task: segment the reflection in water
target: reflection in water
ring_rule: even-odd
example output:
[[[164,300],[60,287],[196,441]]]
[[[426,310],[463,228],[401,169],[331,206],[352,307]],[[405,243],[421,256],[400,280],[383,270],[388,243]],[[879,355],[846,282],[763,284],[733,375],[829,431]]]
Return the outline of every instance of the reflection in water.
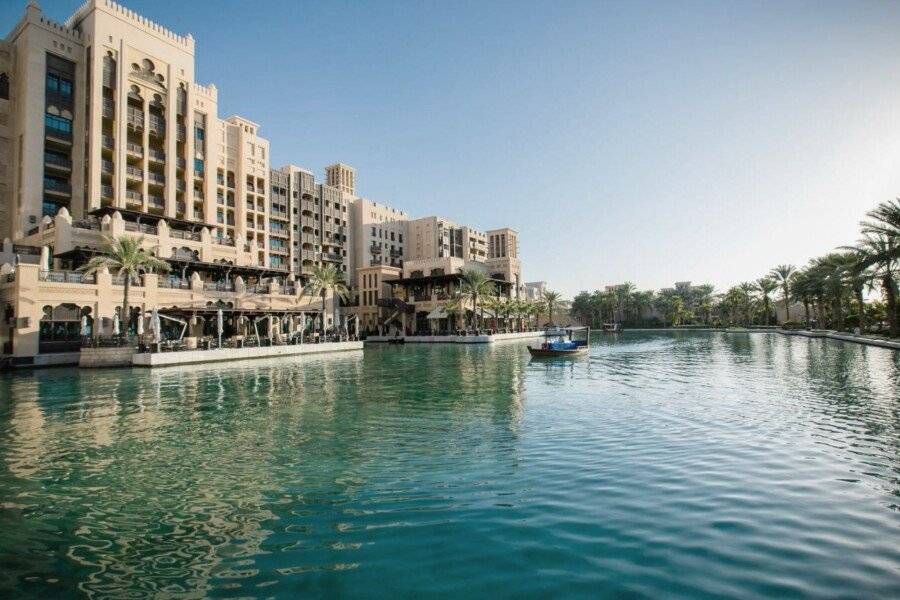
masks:
[[[523,344],[375,347],[364,352],[152,370],[38,370],[0,379],[0,579],[2,595],[56,596],[80,593],[89,597],[371,595],[387,586],[395,593],[543,595],[548,592],[659,596],[677,590],[690,596],[888,595],[900,585],[898,452],[900,363],[891,351],[826,341],[765,335],[635,334],[595,337],[589,358],[531,361]]]

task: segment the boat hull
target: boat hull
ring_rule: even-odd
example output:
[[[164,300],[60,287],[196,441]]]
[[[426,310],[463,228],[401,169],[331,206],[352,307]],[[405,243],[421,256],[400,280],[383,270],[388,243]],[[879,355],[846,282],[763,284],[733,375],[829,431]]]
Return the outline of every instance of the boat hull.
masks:
[[[587,353],[587,347],[582,347],[568,350],[556,349],[558,350],[527,347],[532,357],[544,358],[557,357],[568,357],[581,355]]]

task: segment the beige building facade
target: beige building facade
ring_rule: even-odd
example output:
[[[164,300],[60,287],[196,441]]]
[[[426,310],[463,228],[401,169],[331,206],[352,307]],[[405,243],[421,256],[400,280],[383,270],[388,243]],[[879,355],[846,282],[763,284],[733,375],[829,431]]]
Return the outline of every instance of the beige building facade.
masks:
[[[357,169],[341,162],[326,166],[322,183],[308,170],[291,164],[275,169],[262,125],[242,116],[218,116],[218,88],[195,80],[195,42],[192,36],[175,33],[111,0],[88,0],[62,23],[49,19],[33,1],[0,45],[0,352],[20,364],[49,364],[54,354],[69,354],[85,336],[81,318],[88,317],[88,338],[111,334],[114,317],[137,327],[154,307],[189,322],[193,333],[209,333],[210,311],[224,309],[234,331],[247,332],[251,322],[278,312],[287,324],[345,326],[348,316],[361,316],[361,324],[375,328],[399,314],[414,316],[426,309],[415,294],[399,309],[394,305],[400,286],[392,282],[440,268],[451,279],[472,264],[504,284],[507,295],[518,295],[522,275],[515,232],[510,229],[482,232],[435,216],[412,220],[404,211],[358,196]],[[83,275],[78,269],[100,250],[107,236],[143,236],[143,250],[169,262],[171,273],[146,275],[131,283],[135,315],[118,315],[125,288],[116,274]],[[302,287],[316,267],[334,264],[354,293],[346,308],[329,298],[324,316],[320,314],[321,299],[304,296]],[[431,288],[437,300],[445,294],[440,286]]]

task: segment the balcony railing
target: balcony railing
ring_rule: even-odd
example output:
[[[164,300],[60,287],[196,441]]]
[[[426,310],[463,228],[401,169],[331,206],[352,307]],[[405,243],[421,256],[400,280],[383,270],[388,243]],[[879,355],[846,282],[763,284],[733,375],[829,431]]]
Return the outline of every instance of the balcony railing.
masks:
[[[226,237],[217,237],[212,238],[213,243],[224,246],[234,247],[235,243],[234,239]]]
[[[102,147],[108,149],[114,149],[115,145],[114,138],[106,135],[101,135],[101,141]]]
[[[139,168],[131,166],[126,167],[126,173],[128,177],[135,179],[142,180],[144,175],[143,170]]]
[[[72,160],[65,158],[52,154],[45,154],[44,159],[45,164],[48,165],[63,168],[61,169],[71,170],[72,164]]]
[[[112,99],[104,99],[102,103],[102,117],[112,118],[114,117],[115,103]]]
[[[114,191],[112,186],[106,185],[102,185],[100,188],[101,193],[101,197],[111,199],[114,195]]]
[[[154,208],[165,208],[165,201],[163,197],[154,195],[148,195],[148,206]]]
[[[50,180],[44,179],[44,190],[63,194],[71,194],[71,186],[67,183],[61,182],[54,180]]]
[[[372,254],[380,254],[382,253],[382,249],[380,245],[372,244],[369,249]]]
[[[191,289],[190,280],[160,275],[158,279],[158,287],[172,289]]]
[[[176,180],[176,191],[180,191],[181,192],[185,191],[186,187],[186,183],[182,180]]]
[[[334,253],[323,252],[322,255],[323,260],[334,261],[341,262],[343,259],[342,255]]]
[[[182,143],[185,139],[186,134],[186,130],[185,126],[181,125],[179,125],[176,130],[176,140]]]
[[[38,280],[43,281],[59,283],[96,284],[96,276],[93,274],[85,274],[80,272],[70,271],[40,271]]]
[[[101,168],[104,173],[110,173],[110,174],[114,172],[114,162],[106,160],[101,160]]]
[[[143,204],[143,197],[142,193],[136,191],[130,190],[126,190],[126,199],[131,203]]]
[[[158,117],[151,116],[149,119],[149,125],[148,129],[150,134],[156,136],[160,136],[164,135],[165,129],[165,120]]]
[[[161,174],[149,171],[147,177],[150,183],[158,184],[163,185],[165,182],[165,176]]]
[[[248,285],[246,289],[247,293],[256,294],[270,294],[269,284],[255,284],[253,285]]]
[[[233,282],[204,282],[203,289],[207,291],[232,292],[236,290]]]
[[[166,160],[166,156],[165,152],[151,148],[148,152],[149,160],[157,162],[163,162]]]
[[[125,283],[127,276],[123,275],[113,275],[112,278],[112,285],[125,285]],[[130,280],[130,285],[137,287],[143,287],[143,283],[139,277],[131,277]]]
[[[127,142],[126,145],[126,153],[137,156],[143,156],[143,147],[139,144],[131,142]]]
[[[45,136],[58,140],[71,143],[72,137],[72,132],[57,128],[52,125],[48,123],[45,128]]]
[[[157,235],[158,231],[157,227],[152,225],[146,224],[141,224],[129,221],[125,221],[124,226],[125,230],[127,231],[151,234],[152,235]]]
[[[198,232],[194,232],[175,229],[171,229],[170,232],[170,236],[174,238],[197,241],[201,241],[201,234]],[[212,239],[218,239],[217,237]]]
[[[129,108],[127,116],[127,124],[132,127],[138,129],[142,129],[144,125],[144,119],[143,114],[133,110],[134,109]]]
[[[177,169],[182,170],[186,169],[186,160],[183,158],[177,158],[176,161],[176,165]]]

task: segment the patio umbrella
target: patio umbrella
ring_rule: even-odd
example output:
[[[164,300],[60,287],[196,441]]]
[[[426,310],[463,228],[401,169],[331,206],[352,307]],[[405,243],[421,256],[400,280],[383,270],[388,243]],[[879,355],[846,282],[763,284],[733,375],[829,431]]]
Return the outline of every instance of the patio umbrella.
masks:
[[[120,323],[118,314],[114,314],[113,321],[113,335],[120,335]]]
[[[223,330],[223,311],[220,309],[218,309],[217,314],[217,326],[218,344],[221,348],[221,341]]]
[[[144,317],[142,313],[138,315],[136,329],[139,336],[144,335]]]
[[[50,270],[50,249],[46,246],[41,246],[40,263],[40,270],[45,272]]]
[[[86,337],[89,335],[88,330],[88,321],[87,316],[82,316],[81,321],[81,336]]]
[[[151,329],[154,334],[154,341],[159,343],[161,335],[161,327],[159,314],[158,310],[155,306],[151,315]]]

